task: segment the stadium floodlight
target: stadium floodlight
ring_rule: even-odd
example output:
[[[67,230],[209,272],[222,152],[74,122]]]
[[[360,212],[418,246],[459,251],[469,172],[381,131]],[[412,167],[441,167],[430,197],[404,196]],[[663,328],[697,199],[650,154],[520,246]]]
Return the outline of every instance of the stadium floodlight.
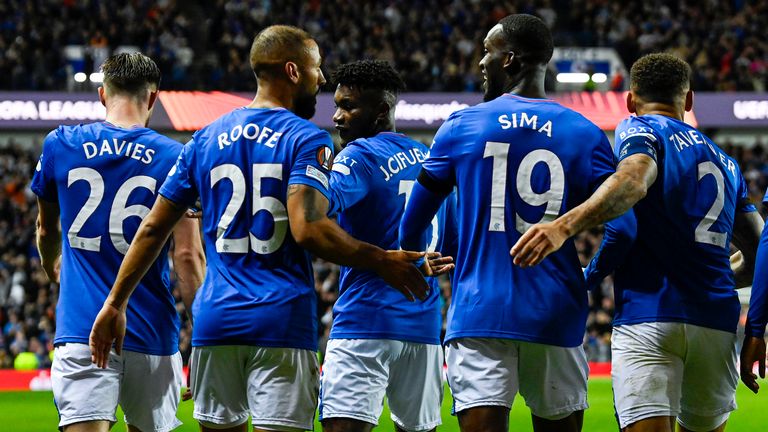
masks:
[[[103,80],[103,73],[99,72],[93,72],[95,73],[91,73],[89,77],[90,81],[94,83],[101,83]]]
[[[557,73],[557,81],[561,83],[585,83],[589,81],[590,76],[586,73]]]
[[[79,83],[85,82],[87,78],[86,74],[82,72],[79,72],[74,74],[74,80]]]
[[[607,75],[603,73],[596,73],[592,74],[592,80],[596,83],[603,83],[607,81]]]

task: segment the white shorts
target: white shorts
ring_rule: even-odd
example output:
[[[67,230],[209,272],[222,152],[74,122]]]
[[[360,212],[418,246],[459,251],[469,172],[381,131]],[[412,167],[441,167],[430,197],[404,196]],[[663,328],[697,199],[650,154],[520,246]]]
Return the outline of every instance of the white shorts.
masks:
[[[233,427],[243,423],[251,416],[253,426],[270,430],[312,430],[318,395],[318,362],[316,353],[309,350],[290,348],[277,348],[234,345],[193,347],[191,358],[190,382],[194,401],[194,418],[206,427],[215,428]]]
[[[118,402],[125,414],[125,422],[143,431],[165,432],[180,426],[181,422],[175,417],[179,402],[183,376],[181,355],[161,356],[145,354],[124,350],[120,357],[112,350],[107,369],[101,369],[91,362],[91,350],[86,344],[69,343],[55,347],[51,378],[54,398],[60,417],[59,427],[79,422],[100,420],[116,422],[115,414]]]
[[[320,405],[320,421],[335,418],[350,418],[377,425],[383,409],[383,399],[387,397],[393,422],[405,431],[419,431],[430,430],[441,424],[441,407],[443,392],[442,375],[443,355],[441,346],[428,344],[381,339],[332,339],[328,342],[321,380]]]
[[[643,419],[660,416],[678,417],[678,422],[690,430],[712,430],[728,419],[728,413],[736,409],[735,394],[738,381],[736,343],[737,337],[733,333],[682,323],[662,322],[615,326],[612,335],[612,379],[616,411],[622,428]]]
[[[587,387],[588,367],[586,356],[582,347],[569,348],[505,339],[483,338],[462,338],[452,340],[446,344],[446,357],[448,369],[448,381],[454,400],[454,412],[482,406],[499,406],[510,408],[518,390],[534,416],[555,421],[588,407],[587,398]]]

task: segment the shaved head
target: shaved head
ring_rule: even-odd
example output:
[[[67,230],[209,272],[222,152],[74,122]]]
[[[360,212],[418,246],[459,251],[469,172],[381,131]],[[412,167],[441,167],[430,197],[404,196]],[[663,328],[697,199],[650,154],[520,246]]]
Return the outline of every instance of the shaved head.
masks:
[[[261,78],[268,74],[274,74],[283,69],[285,63],[290,62],[302,65],[308,61],[312,48],[317,46],[309,34],[303,30],[292,26],[282,25],[273,25],[262,30],[254,39],[250,52],[250,64],[257,78]]]

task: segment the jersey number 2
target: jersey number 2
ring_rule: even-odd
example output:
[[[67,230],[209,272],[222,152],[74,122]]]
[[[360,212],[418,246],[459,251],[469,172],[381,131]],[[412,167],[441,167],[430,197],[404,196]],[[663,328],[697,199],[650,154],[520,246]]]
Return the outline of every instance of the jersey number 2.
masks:
[[[708,244],[725,248],[727,245],[727,237],[726,233],[716,232],[709,230],[718,219],[724,207],[724,178],[722,173],[718,167],[712,161],[706,161],[698,164],[697,168],[698,174],[698,180],[701,181],[705,176],[710,175],[714,177],[716,182],[717,194],[715,200],[707,213],[697,226],[695,230],[695,242]]]

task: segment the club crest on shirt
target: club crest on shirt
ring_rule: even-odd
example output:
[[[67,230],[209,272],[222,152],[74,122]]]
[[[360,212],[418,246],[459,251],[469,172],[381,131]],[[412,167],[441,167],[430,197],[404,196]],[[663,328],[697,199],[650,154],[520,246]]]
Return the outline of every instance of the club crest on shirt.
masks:
[[[331,148],[325,146],[318,149],[316,154],[316,158],[319,165],[327,170],[331,170],[333,162],[333,152]]]

